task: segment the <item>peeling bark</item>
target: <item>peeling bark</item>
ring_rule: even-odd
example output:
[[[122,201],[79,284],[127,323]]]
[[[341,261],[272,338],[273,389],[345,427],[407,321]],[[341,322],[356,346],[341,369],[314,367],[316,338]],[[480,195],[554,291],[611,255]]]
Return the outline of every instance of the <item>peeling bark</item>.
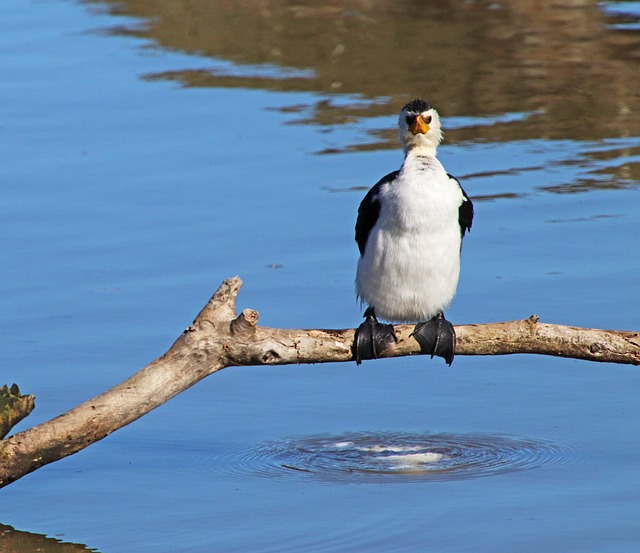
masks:
[[[49,463],[75,453],[139,418],[214,372],[230,366],[341,362],[353,360],[352,348],[354,329],[330,330],[277,329],[258,326],[258,312],[247,308],[237,317],[235,304],[242,282],[237,276],[224,281],[190,327],[186,329],[166,353],[120,384],[54,419],[0,441],[0,488]],[[519,353],[539,354],[635,365],[640,364],[640,333],[580,328],[540,323],[535,315],[526,319],[508,322],[457,326],[457,355],[499,355]],[[396,325],[395,330],[399,342],[381,356],[388,357],[420,354],[418,343],[410,335],[414,325]]]

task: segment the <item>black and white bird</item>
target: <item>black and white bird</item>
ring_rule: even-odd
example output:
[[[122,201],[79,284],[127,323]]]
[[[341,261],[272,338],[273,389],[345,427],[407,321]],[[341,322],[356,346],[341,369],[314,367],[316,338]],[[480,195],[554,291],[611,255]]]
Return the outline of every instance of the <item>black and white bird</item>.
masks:
[[[435,155],[442,138],[440,119],[434,107],[422,99],[415,99],[402,108],[399,118],[399,138],[403,145],[405,158],[400,169],[385,176],[369,190],[359,206],[355,236],[361,255],[357,264],[356,292],[361,303],[367,305],[365,320],[356,331],[354,349],[356,363],[376,357],[397,340],[392,325],[379,323],[377,317],[392,322],[418,323],[412,334],[426,354],[441,356],[450,365],[454,358],[456,337],[452,324],[444,318],[443,311],[453,299],[459,279],[462,238],[471,227],[474,213],[473,204],[456,179],[446,171]]]

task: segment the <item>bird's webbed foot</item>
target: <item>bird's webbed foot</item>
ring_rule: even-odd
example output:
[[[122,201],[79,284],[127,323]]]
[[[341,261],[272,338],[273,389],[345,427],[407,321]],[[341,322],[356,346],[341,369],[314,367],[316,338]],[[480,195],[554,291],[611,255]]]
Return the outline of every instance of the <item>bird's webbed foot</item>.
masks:
[[[411,335],[414,337],[419,344],[423,353],[430,354],[432,358],[436,356],[442,357],[448,365],[452,364],[455,355],[456,339],[455,331],[452,324],[444,318],[444,313],[440,312],[430,320],[425,322],[418,323]]]
[[[397,342],[397,338],[392,325],[388,324],[379,323],[375,315],[373,307],[369,307],[365,312],[365,321],[356,329],[353,349],[356,362],[359,366],[364,359],[375,359],[389,347]]]

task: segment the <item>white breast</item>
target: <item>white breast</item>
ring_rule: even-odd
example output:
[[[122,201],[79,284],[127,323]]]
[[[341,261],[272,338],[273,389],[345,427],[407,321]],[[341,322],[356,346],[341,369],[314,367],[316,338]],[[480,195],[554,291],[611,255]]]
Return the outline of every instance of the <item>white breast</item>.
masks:
[[[377,316],[385,320],[399,322],[415,322],[429,319],[448,306],[454,296],[459,278],[461,237],[459,222],[459,207],[463,201],[463,194],[457,182],[448,176],[439,161],[434,157],[407,160],[395,181],[384,186],[380,193],[381,209],[378,220],[370,233],[364,254],[359,260],[356,278],[356,292],[362,302],[374,307]]]

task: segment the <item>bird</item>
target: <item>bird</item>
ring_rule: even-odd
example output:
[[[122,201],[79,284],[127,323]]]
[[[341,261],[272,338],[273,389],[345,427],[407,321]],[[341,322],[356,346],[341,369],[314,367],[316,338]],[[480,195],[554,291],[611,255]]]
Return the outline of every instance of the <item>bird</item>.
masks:
[[[442,357],[449,366],[455,357],[456,336],[453,326],[443,315],[455,295],[459,278],[462,241],[466,233],[471,230],[475,207],[458,180],[446,171],[435,154],[443,137],[439,114],[429,102],[417,97],[402,108],[398,122],[398,135],[404,151],[404,160],[401,167],[380,179],[367,193],[359,206],[355,229],[355,238],[360,252],[355,279],[356,295],[361,305],[367,305],[364,315],[365,320],[355,331],[353,354],[358,365],[365,359],[375,359],[398,340],[392,325],[378,322],[378,318],[394,323],[416,323],[411,336],[418,342],[422,353]]]

